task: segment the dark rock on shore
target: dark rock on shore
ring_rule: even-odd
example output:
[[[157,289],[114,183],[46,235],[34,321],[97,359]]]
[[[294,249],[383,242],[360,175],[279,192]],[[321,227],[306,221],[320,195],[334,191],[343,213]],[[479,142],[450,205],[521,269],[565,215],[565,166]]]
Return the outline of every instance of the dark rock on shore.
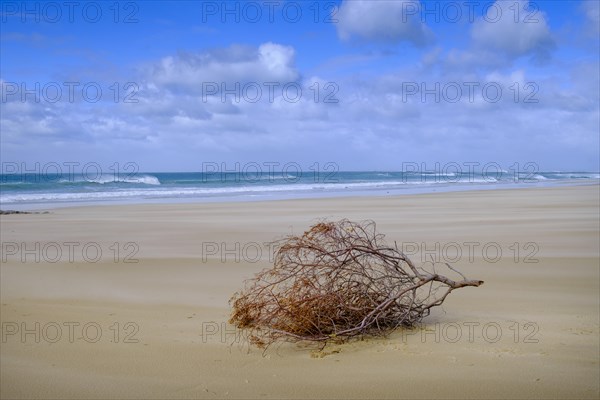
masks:
[[[0,210],[0,215],[20,214],[49,214],[49,211],[37,212],[19,211],[15,210]]]

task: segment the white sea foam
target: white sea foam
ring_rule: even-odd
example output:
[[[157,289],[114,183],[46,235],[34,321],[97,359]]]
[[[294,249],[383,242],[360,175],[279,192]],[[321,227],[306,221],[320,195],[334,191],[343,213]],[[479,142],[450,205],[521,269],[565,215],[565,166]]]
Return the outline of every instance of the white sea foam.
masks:
[[[378,190],[399,188],[408,186],[431,185],[442,184],[447,182],[423,182],[381,181],[379,182],[367,182],[311,183],[298,183],[271,185],[249,186],[210,187],[140,188],[132,190],[112,190],[87,192],[56,192],[8,194],[0,196],[0,203],[59,201],[90,201],[135,198],[178,198],[201,197],[221,195],[281,193],[285,192],[294,193],[319,192],[326,191],[331,192],[353,190]],[[490,183],[490,180],[481,179],[471,182],[482,183]]]
[[[9,188],[0,192],[0,203],[6,204],[48,202],[106,201],[114,200],[200,198],[252,196],[306,195],[323,193],[376,192],[415,188],[436,191],[432,188],[457,187],[467,187],[472,184],[478,187],[485,185],[490,188],[501,187],[515,183],[511,178],[497,176],[465,175],[451,173],[412,177],[386,179],[385,175],[392,177],[394,173],[371,173],[371,178],[367,178],[361,173],[341,173],[335,177],[335,182],[328,181],[322,182],[310,181],[312,175],[303,177],[290,174],[278,174],[253,181],[204,181],[174,174],[167,175],[137,174],[130,177],[124,175],[117,178],[109,174],[96,179],[84,180],[82,176],[78,181],[69,180],[61,183],[56,182],[42,185],[31,190],[31,184],[28,188],[18,189]],[[559,172],[553,173],[541,172],[537,174],[519,174],[520,179],[535,185],[549,184],[553,181],[572,179],[585,181],[592,179],[600,179],[600,174],[593,172]],[[379,176],[373,180],[373,175]],[[109,185],[115,182],[120,184]]]
[[[76,183],[74,184],[89,183],[103,184],[112,183],[126,183],[139,184],[156,185],[160,185],[161,183],[158,178],[152,175],[147,174],[127,176],[126,175],[118,176],[107,174],[99,177],[87,178],[79,176],[75,178],[70,179],[62,178],[55,182],[60,183]]]

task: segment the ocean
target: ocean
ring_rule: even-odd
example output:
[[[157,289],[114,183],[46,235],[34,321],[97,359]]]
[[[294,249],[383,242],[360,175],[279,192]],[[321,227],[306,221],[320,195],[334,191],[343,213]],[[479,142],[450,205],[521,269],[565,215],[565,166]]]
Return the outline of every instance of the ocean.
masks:
[[[204,201],[242,201],[297,198],[331,197],[351,195],[389,195],[471,190],[548,186],[578,183],[600,183],[600,172],[529,172],[517,173],[503,170],[470,172],[407,172],[379,171],[364,172],[350,171],[291,172],[250,170],[227,172],[191,172],[169,173],[161,172],[105,174],[84,174],[80,172],[68,174],[36,173],[16,173],[0,174],[0,208],[5,209],[18,209],[52,207],[87,204],[122,203],[142,203]]]

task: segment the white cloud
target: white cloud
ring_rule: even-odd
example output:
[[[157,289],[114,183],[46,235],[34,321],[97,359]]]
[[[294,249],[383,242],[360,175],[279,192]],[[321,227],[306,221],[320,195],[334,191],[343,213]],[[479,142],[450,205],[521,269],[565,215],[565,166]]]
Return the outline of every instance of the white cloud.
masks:
[[[597,39],[600,34],[600,3],[596,0],[588,0],[581,3],[581,8],[584,13],[586,18],[587,28],[588,32],[592,35]]]
[[[507,1],[497,0],[492,7],[489,7],[486,16],[480,18],[474,22],[471,33],[472,39],[477,47],[482,50],[490,50],[501,53],[512,59],[526,55],[530,55],[539,60],[543,60],[549,57],[550,53],[554,47],[554,42],[544,13],[538,10],[535,4],[533,8],[529,8],[529,1],[525,0],[513,1]]]
[[[147,68],[148,78],[152,84],[159,86],[165,85],[178,87],[184,91],[197,92],[202,91],[202,84],[206,82],[227,83],[228,87],[237,82],[281,82],[285,83],[295,81],[299,75],[294,65],[295,53],[293,47],[267,42],[256,48],[234,45],[227,48],[213,50],[201,53],[181,53],[175,56],[168,56]]]
[[[433,36],[430,30],[420,21],[420,2],[413,0],[345,0],[341,5],[336,17],[338,19],[337,28],[339,37],[344,40],[348,40],[354,37],[358,37],[369,40],[393,42],[408,41],[418,46],[422,46],[429,42]]]

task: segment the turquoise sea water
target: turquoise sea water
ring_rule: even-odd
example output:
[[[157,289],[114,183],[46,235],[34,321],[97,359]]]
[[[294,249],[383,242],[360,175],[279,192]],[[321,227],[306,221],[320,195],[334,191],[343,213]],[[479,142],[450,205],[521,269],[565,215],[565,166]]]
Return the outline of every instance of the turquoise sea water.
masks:
[[[24,205],[67,205],[75,203],[144,202],[255,200],[287,198],[326,197],[345,195],[378,195],[443,191],[561,185],[565,183],[600,183],[600,172],[519,172],[500,170],[454,172],[426,171],[408,171],[402,172],[384,171],[356,172],[331,170],[327,171],[274,171],[250,169],[234,172],[174,173],[130,173],[106,174],[74,172],[70,174],[44,173],[9,173],[0,175],[0,206],[4,209],[17,208]]]

